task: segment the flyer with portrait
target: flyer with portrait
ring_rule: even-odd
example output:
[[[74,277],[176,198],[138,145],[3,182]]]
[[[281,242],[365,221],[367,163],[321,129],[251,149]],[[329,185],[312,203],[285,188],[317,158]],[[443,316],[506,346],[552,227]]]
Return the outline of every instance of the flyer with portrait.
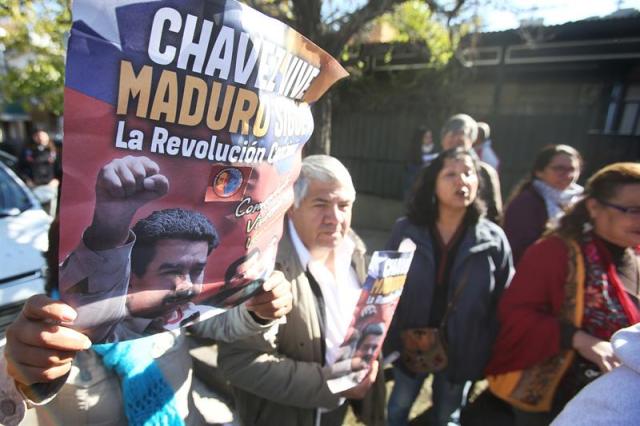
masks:
[[[373,362],[378,358],[391,321],[403,289],[416,247],[412,240],[406,239],[401,242],[397,251],[374,251],[368,269],[368,273],[355,309],[352,322],[349,327],[344,341],[339,350],[339,355],[336,359],[333,370],[337,372],[353,370],[346,374],[335,374],[339,376],[326,381],[328,386],[332,393],[336,394],[354,387],[360,383],[369,371]]]
[[[96,343],[124,340],[183,326],[219,313],[221,309],[238,305],[258,292],[273,269],[284,216],[293,199],[292,185],[299,172],[302,148],[314,129],[311,107],[333,83],[348,74],[331,56],[291,28],[233,0],[74,0],[73,23],[68,48],[65,90],[65,109],[60,252],[61,267],[59,288],[62,300],[74,307],[79,315],[74,324]]]

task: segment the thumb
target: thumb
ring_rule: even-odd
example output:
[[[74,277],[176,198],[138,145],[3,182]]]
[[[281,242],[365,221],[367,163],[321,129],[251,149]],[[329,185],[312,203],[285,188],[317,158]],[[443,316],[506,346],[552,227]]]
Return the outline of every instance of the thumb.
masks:
[[[284,274],[280,271],[274,270],[263,284],[263,291],[268,292],[283,284],[285,284],[286,280]]]
[[[32,320],[40,320],[54,322],[71,322],[75,320],[77,316],[76,311],[70,306],[61,302],[52,299],[44,295],[35,295],[28,299],[23,308],[22,315],[26,318]]]
[[[371,382],[375,382],[378,372],[379,368],[379,364],[378,360],[376,360],[372,363],[371,368],[369,374],[369,378]]]
[[[144,179],[143,184],[145,190],[154,193],[154,197],[159,197],[164,195],[168,192],[169,188],[169,184],[168,180],[165,176],[160,174],[155,175],[151,176]]]

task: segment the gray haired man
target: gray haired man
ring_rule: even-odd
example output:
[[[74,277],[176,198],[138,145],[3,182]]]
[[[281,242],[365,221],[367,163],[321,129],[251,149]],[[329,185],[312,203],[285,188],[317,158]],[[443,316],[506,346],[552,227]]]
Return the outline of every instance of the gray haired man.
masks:
[[[337,159],[324,155],[315,155],[304,158],[299,178],[294,185],[294,204],[288,213],[283,236],[278,247],[277,263],[292,286],[294,305],[285,322],[263,338],[252,338],[220,346],[219,358],[225,374],[233,386],[238,414],[243,425],[289,425],[294,426],[341,425],[347,408],[347,400],[353,401],[354,411],[367,424],[384,424],[384,385],[382,376],[377,380],[377,361],[359,385],[339,395],[331,393],[326,382],[338,374],[335,362],[348,329],[366,274],[364,244],[350,228],[352,207],[355,199],[355,190],[349,173]],[[350,364],[355,369],[364,367],[367,363],[355,357]]]

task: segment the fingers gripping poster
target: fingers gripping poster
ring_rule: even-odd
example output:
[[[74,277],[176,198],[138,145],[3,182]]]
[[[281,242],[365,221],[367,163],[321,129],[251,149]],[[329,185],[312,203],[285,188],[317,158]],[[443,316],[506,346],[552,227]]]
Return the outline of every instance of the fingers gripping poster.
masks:
[[[65,135],[60,244],[60,295],[79,312],[75,325],[96,343],[123,340],[171,329],[211,316],[223,308],[238,305],[260,291],[273,268],[284,215],[293,200],[292,185],[298,175],[302,148],[314,129],[310,106],[336,81],[347,74],[333,58],[287,26],[233,0],[75,0],[73,6],[73,25],[68,47],[65,93]]]

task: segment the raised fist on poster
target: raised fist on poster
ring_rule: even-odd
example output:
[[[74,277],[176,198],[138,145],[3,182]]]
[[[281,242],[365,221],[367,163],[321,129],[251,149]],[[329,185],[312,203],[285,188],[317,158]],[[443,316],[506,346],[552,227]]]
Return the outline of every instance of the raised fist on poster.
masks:
[[[120,246],[127,240],[131,221],[137,210],[145,204],[165,195],[169,189],[169,183],[167,177],[161,174],[158,164],[146,157],[125,156],[127,157],[112,160],[100,169],[96,183],[96,201],[92,224],[85,233],[84,240],[88,247],[94,250],[102,250]]]

